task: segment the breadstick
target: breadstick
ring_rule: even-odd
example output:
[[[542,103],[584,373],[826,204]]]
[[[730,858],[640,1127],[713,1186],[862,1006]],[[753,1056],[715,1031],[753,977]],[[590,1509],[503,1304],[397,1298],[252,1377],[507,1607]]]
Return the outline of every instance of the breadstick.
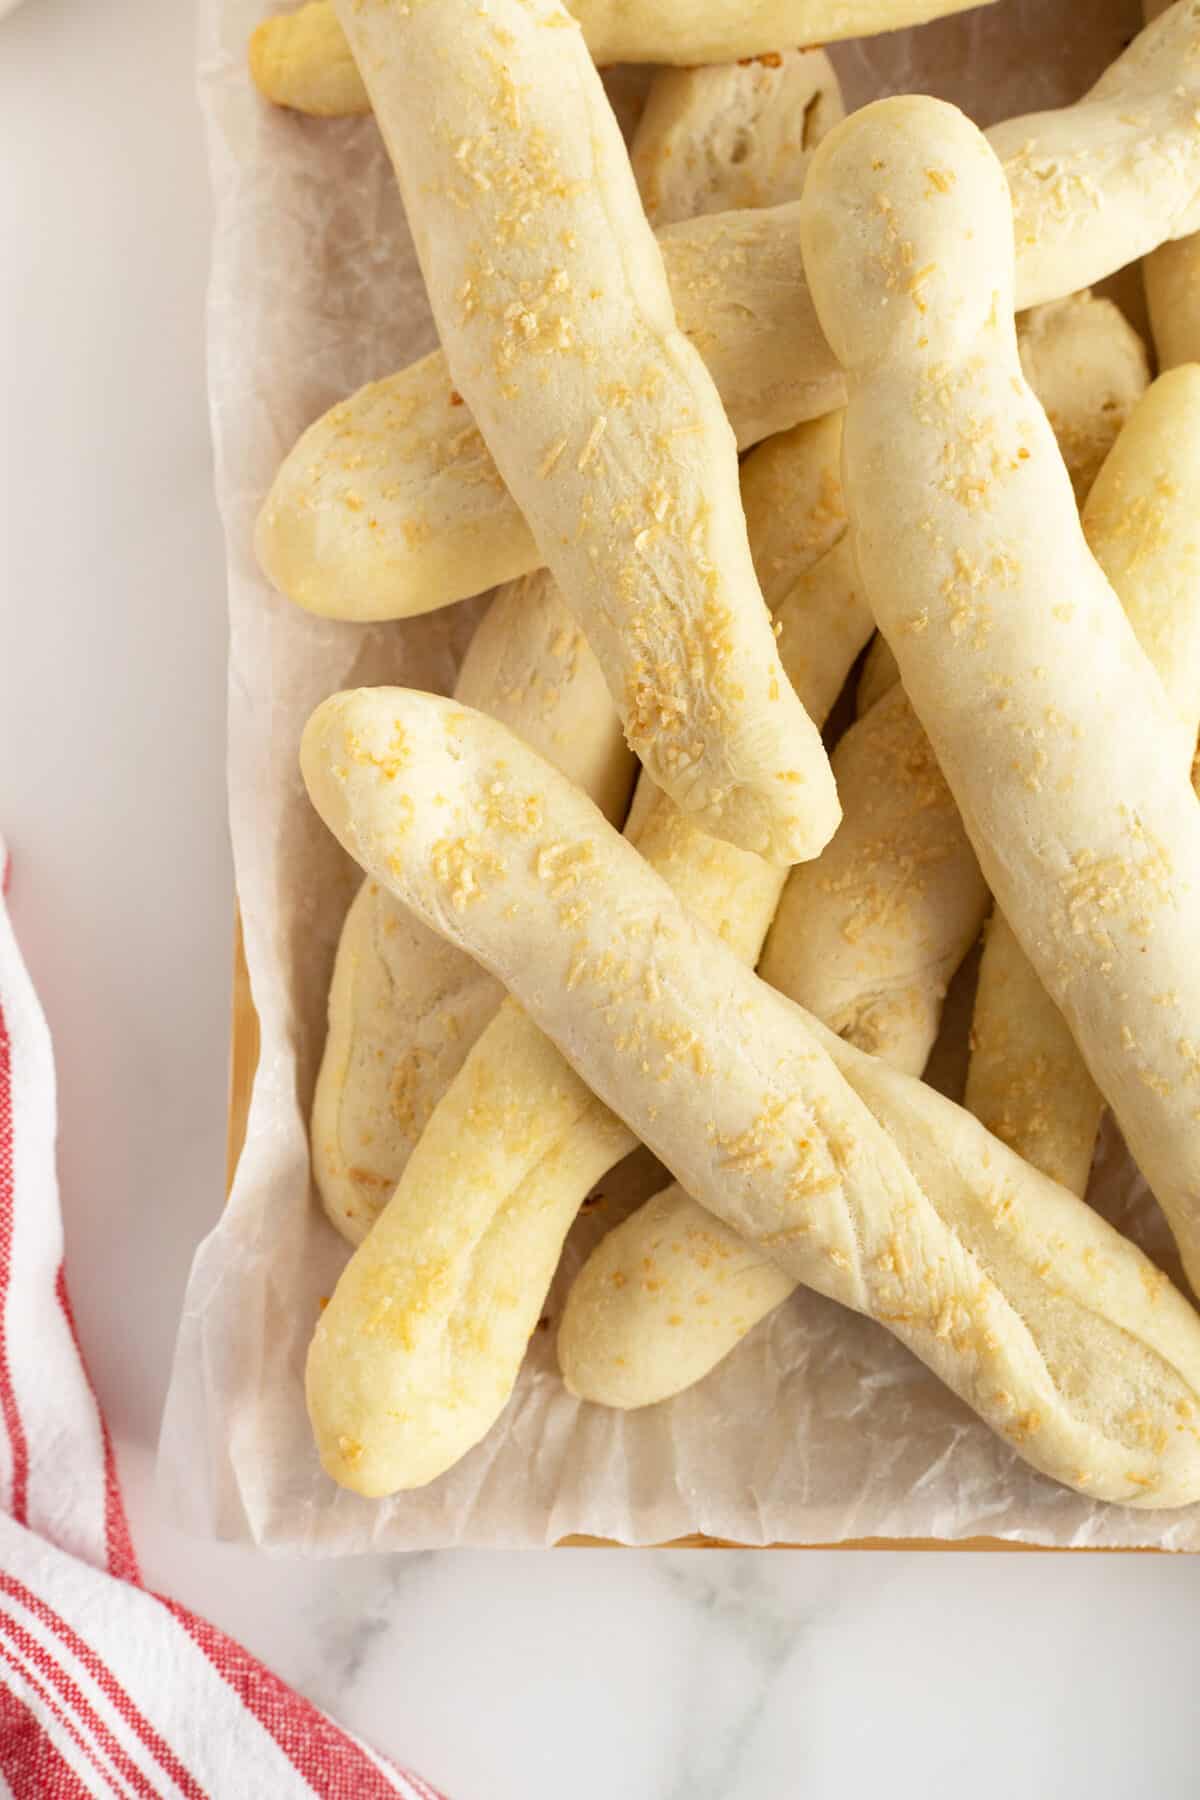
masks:
[[[958,111],[931,100],[881,101],[836,129],[817,152],[801,204],[806,259],[819,312],[849,374],[843,467],[859,566],[879,625],[896,654],[905,688],[928,733],[993,893],[1069,1027],[1171,1224],[1187,1265],[1199,1274],[1200,1058],[1190,1034],[1200,1016],[1200,962],[1193,953],[1191,921],[1200,892],[1200,816],[1184,766],[1192,750],[1112,590],[1086,548],[1067,476],[1048,424],[1021,376],[1011,318],[1012,257],[1008,195],[996,157]]]
[[[1159,378],[1138,405],[1104,465],[1083,511],[1084,532],[1097,562],[1112,585],[1181,722],[1185,744],[1195,744],[1200,711],[1200,368],[1187,364]],[[1061,1014],[1045,992],[1007,922],[997,915],[987,938],[975,1007],[965,1103],[996,1134],[1036,1166],[1080,1194],[1086,1190],[1104,1102]]]
[[[758,59],[750,65],[731,63],[663,71],[653,83],[631,144],[631,161],[648,216],[659,226],[724,210],[762,208],[799,197],[812,151],[844,113],[837,77],[824,51],[787,49]]]
[[[619,62],[695,65],[721,63],[773,53],[782,45],[823,43],[901,28],[963,10],[979,0],[808,0],[710,0],[683,8],[674,0],[573,0],[568,9],[580,23],[589,48],[598,65]],[[310,0],[296,12],[269,16],[250,39],[250,69],[256,85],[267,101],[321,116],[369,112],[371,103],[330,0]]]
[[[816,853],[831,836],[839,815],[833,779],[817,732],[786,682],[752,565],[740,502],[735,445],[710,376],[676,324],[661,261],[639,199],[620,132],[578,28],[557,0],[429,0],[403,13],[383,0],[339,0],[339,13],[369,87],[400,185],[449,365],[546,560],[597,654],[632,748],[671,800],[713,834],[786,865]]]
[[[1078,501],[1081,507],[1103,462],[1124,423],[1150,380],[1149,361],[1142,339],[1113,302],[1087,291],[1031,309],[1017,317],[1018,345],[1024,376],[1046,411]],[[859,714],[866,714],[899,678],[894,657],[882,636],[877,636],[866,657],[856,694]]]
[[[859,719],[834,752],[833,765],[846,818],[820,861],[798,868],[790,877],[759,968],[763,978],[802,1004],[842,1037],[909,1073],[920,1075],[936,1037],[946,988],[982,925],[989,896],[956,808],[919,722],[900,692],[872,706],[866,696],[896,668],[890,653],[879,652],[859,691]],[[1018,320],[1018,342],[1025,376],[1046,410],[1078,492],[1090,488],[1097,467],[1150,376],[1143,344],[1115,306],[1086,293],[1036,309]],[[848,534],[838,552],[853,561],[852,541]]]
[[[797,1279],[886,1325],[1037,1468],[1095,1497],[1145,1506],[1180,1505],[1200,1495],[1200,1321],[1150,1262],[1081,1203],[1024,1165],[954,1104],[852,1049],[767,987],[697,921],[585,798],[495,723],[434,696],[379,689],[334,696],[305,729],[301,767],[317,808],[348,850],[424,920],[479,956],[594,1090],[706,1205],[777,1258]],[[308,1363],[308,1402],[326,1470],[363,1494],[389,1493],[404,1476],[406,1423],[391,1403],[430,1348],[420,1339],[421,1304],[436,1302],[447,1264],[437,1249],[418,1264],[386,1213],[350,1264],[317,1326]]]
[[[409,615],[464,597],[536,566],[538,552],[466,412],[455,400],[441,353],[364,389],[311,426],[284,462],[264,506],[255,541],[268,578],[298,603],[327,616],[366,619]],[[1178,209],[1180,171],[1196,170],[1195,191],[1200,196],[1200,57],[1190,54],[1198,35],[1188,0],[1139,37],[1086,100],[1061,112],[1000,127],[1015,143],[1008,175],[1022,217],[1051,206],[1040,220],[1038,242],[1017,244],[1017,306],[1024,308],[1095,282],[1189,224]],[[795,239],[794,204],[770,211],[715,216],[669,228],[660,241],[679,324],[707,363],[742,447],[841,404],[844,391],[836,363],[816,320]],[[1133,204],[1102,205],[1083,175],[1072,183],[1045,180],[1051,156],[1029,151],[1030,135],[1060,144],[1062,167],[1085,166],[1101,144],[1127,139],[1135,119],[1142,135],[1126,146],[1129,179],[1117,189]],[[1148,67],[1163,84],[1131,106],[1124,89],[1145,81]],[[1176,173],[1141,190],[1139,170],[1156,171],[1166,162]],[[1047,270],[1061,270],[1047,293]]]
[[[887,706],[864,706],[860,686],[860,719],[834,752],[833,765],[846,816],[840,831],[819,861],[793,872],[768,940],[759,973],[854,1044],[913,1074],[920,1074],[936,1036],[946,987],[981,926],[988,894],[951,797],[919,723],[901,694],[890,696]],[[1074,480],[1090,487],[1098,450],[1112,440],[1149,375],[1144,347],[1116,308],[1087,294],[1036,309],[1019,323],[1018,338],[1026,377],[1045,406]],[[838,549],[849,563],[854,554],[849,536]],[[878,683],[888,671],[880,654],[873,675]]]
[[[373,881],[362,885],[343,926],[329,996],[327,1037],[312,1106],[311,1137],[314,1178],[331,1223],[353,1243],[359,1243],[392,1192],[434,1107],[504,998],[501,988],[473,960],[428,930]],[[501,720],[587,792],[610,820],[619,823],[626,810],[635,769],[597,664],[545,570],[500,590],[472,639],[455,687],[457,698]]]
[[[601,1238],[570,1285],[555,1341],[560,1371],[567,1389],[579,1399],[627,1411],[667,1400],[699,1382],[758,1324],[796,1291],[797,1280],[760,1245],[721,1221],[673,1182]]]

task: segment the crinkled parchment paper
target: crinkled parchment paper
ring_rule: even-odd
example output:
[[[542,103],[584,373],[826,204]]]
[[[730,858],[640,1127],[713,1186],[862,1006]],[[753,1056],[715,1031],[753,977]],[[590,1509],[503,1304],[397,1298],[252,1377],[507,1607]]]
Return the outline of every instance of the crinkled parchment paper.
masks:
[[[497,1428],[462,1464],[427,1490],[372,1504],[337,1489],[318,1468],[302,1399],[302,1362],[313,1323],[347,1253],[311,1195],[304,1124],[323,1036],[324,1002],[335,942],[356,874],[307,806],[295,766],[299,732],[312,705],[339,686],[384,681],[447,689],[479,608],[476,603],[405,623],[366,628],[314,620],[276,595],[256,572],[251,521],[278,463],[303,427],[339,397],[428,350],[434,338],[392,179],[372,120],[320,123],[271,111],[254,96],[245,71],[245,42],[266,0],[202,0],[202,81],[218,206],[210,312],[211,388],[219,496],[227,534],[231,623],[229,793],[239,898],[263,1049],[235,1193],[195,1256],[161,1445],[161,1481],[172,1512],[198,1530],[316,1552],[551,1541],[574,1532],[648,1543],[698,1530],[752,1544],[883,1535],[958,1537],[983,1532],[1059,1545],[1200,1545],[1200,1510],[1167,1516],[1096,1507],[1035,1476],[882,1330],[813,1295],[796,1295],[696,1391],[632,1416],[577,1404],[556,1378],[552,1329],[536,1332],[517,1391]],[[851,105],[888,91],[925,88],[966,105],[981,122],[1074,99],[1138,27],[1137,0],[1003,0],[985,12],[835,51]],[[1092,1198],[1166,1260],[1166,1230],[1112,1134],[1100,1157]],[[571,1237],[564,1274],[572,1274],[594,1238],[658,1182],[645,1154],[607,1181]],[[636,106],[640,76],[621,82],[624,103]],[[561,1276],[547,1309],[551,1324],[562,1306]],[[953,1044],[937,1066],[954,1075]]]

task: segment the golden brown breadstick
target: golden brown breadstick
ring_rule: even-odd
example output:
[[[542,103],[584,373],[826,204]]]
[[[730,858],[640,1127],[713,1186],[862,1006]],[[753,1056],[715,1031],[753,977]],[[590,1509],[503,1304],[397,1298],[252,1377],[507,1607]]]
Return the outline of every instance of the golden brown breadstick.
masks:
[[[423,918],[481,958],[592,1087],[704,1202],[775,1256],[797,1279],[885,1324],[1039,1469],[1095,1497],[1157,1507],[1200,1497],[1200,1320],[1147,1259],[1075,1198],[1029,1169],[951,1102],[852,1049],[759,981],[700,924],[584,797],[492,721],[433,696],[379,689],[334,696],[305,729],[301,764],[316,807],[350,852]],[[310,1410],[326,1470],[365,1495],[391,1492],[417,1452],[392,1394],[405,1391],[413,1366],[441,1352],[421,1337],[422,1305],[435,1302],[447,1275],[440,1244],[417,1263],[386,1213],[349,1265],[317,1326],[307,1367]],[[511,1157],[499,1114],[493,1155]]]
[[[896,29],[962,10],[980,0],[774,0],[705,0],[701,6],[683,6],[672,0],[573,0],[568,9],[579,22],[596,63],[641,62],[692,65],[715,64],[772,54],[783,44],[815,44]],[[272,15],[259,26],[250,43],[250,68],[260,93],[275,104],[322,116],[368,112],[371,104],[330,0],[310,0],[296,12]]]
[[[256,546],[265,572],[283,592],[313,611],[350,619],[403,616],[467,596],[535,566],[539,554],[464,408],[455,405],[441,353],[351,397],[309,428],[282,466],[260,517]],[[1190,54],[1200,30],[1183,3],[1141,35],[1086,100],[1061,112],[996,128],[1013,143],[1008,174],[1020,215],[1037,216],[1037,233],[1017,245],[1017,305],[1024,308],[1095,282],[1190,224],[1179,191],[1189,169],[1200,196],[1200,57]],[[835,360],[815,318],[798,250],[793,206],[748,214],[723,214],[669,228],[661,242],[679,323],[708,365],[742,446],[841,404],[842,387]],[[1087,169],[1093,161],[1113,179],[1101,200],[1087,179],[1049,179],[1055,168]],[[1103,145],[1124,144],[1117,169]],[[1032,151],[1030,134],[1060,150]],[[1161,87],[1140,92],[1151,76]]]
[[[817,152],[801,204],[806,261],[821,318],[848,372],[843,465],[857,558],[877,620],[896,654],[905,689],[926,728],[993,893],[1078,1042],[1194,1272],[1200,1272],[1200,1061],[1191,1033],[1200,1017],[1200,961],[1193,954],[1191,920],[1200,896],[1200,816],[1184,766],[1191,748],[1117,599],[1088,551],[1050,427],[1021,376],[1011,318],[1012,258],[1008,196],[1001,169],[986,141],[957,110],[927,99],[881,101],[836,129]]]
[[[388,144],[451,372],[606,676],[630,745],[671,800],[713,834],[785,865],[818,853],[839,817],[834,781],[818,733],[785,680],[752,563],[740,501],[735,444],[710,377],[676,323],[662,264],[639,198],[618,126],[577,26],[557,0],[426,0],[404,12],[382,0],[338,0],[339,10]]]
[[[1139,403],[1100,472],[1084,510],[1083,527],[1092,552],[1111,583],[1182,724],[1185,744],[1194,743],[1200,722],[1200,368],[1187,364],[1161,377]],[[1006,921],[998,915],[990,930],[980,970],[965,1101],[982,1122],[1029,1161],[1079,1194],[1086,1190],[1103,1102],[1066,1024],[1040,983]]]
[[[425,928],[376,883],[365,881],[343,925],[329,997],[327,1038],[312,1105],[311,1138],[314,1178],[330,1221],[353,1243],[359,1243],[392,1192],[434,1107],[504,998],[501,988],[471,959]],[[586,791],[608,817],[619,825],[628,803],[635,767],[595,659],[545,570],[501,589],[473,637],[456,684],[457,698],[499,719]]]
[[[1200,727],[1200,366],[1192,362],[1161,375],[1145,393],[1125,426],[1091,490],[1083,514],[1083,530],[1093,554],[1109,580],[1180,721],[1190,770],[1191,750]]]
[[[754,60],[662,71],[653,83],[631,144],[631,160],[648,216],[659,226],[728,209],[760,208],[799,198],[812,151],[844,112],[836,74],[824,51],[788,49]]]

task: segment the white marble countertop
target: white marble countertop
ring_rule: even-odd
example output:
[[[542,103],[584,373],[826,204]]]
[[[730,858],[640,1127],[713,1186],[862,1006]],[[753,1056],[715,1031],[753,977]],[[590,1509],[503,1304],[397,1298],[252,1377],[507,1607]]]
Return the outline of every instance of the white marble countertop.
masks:
[[[147,1578],[212,1616],[323,1705],[461,1800],[740,1800],[775,1796],[1016,1794],[1172,1800],[1195,1792],[1192,1671],[1200,1562],[1148,1557],[557,1552],[459,1553],[311,1566],[188,1541],[157,1513],[149,1474],[178,1306],[192,1249],[221,1203],[232,886],[223,816],[223,563],[211,493],[201,350],[209,207],[193,78],[191,7],[130,0],[113,5],[33,0],[0,27],[0,309],[5,375],[1,437],[0,822],[14,854],[13,911],[55,1033],[62,1095],[62,1169],[70,1277],[86,1353],[114,1431]]]

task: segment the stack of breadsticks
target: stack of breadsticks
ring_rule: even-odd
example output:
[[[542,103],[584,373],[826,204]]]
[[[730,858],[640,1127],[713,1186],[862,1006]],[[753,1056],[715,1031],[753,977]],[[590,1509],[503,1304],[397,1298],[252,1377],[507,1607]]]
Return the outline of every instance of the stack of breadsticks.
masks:
[[[313,1172],[328,1217],[354,1249],[314,1331],[306,1384],[323,1466],[341,1484],[373,1497],[434,1481],[485,1436],[506,1406],[574,1219],[593,1184],[641,1142],[676,1180],[604,1237],[575,1280],[557,1331],[562,1378],[582,1400],[623,1408],[656,1403],[698,1381],[799,1284],[879,1321],[1035,1468],[1095,1499],[1166,1508],[1200,1500],[1200,1321],[1187,1297],[1082,1199],[1101,1111],[1109,1105],[1171,1225],[1190,1280],[1200,1282],[1200,972],[1188,940],[1200,893],[1200,814],[1191,780],[1200,716],[1200,367],[1200,333],[1185,274],[1200,224],[1200,0],[1176,0],[1074,106],[979,131],[951,106],[912,95],[846,117],[825,52],[784,46],[906,25],[959,9],[954,0],[823,0],[699,6],[548,0],[314,0],[256,33],[250,66],[268,99],[318,114],[374,111],[400,183],[442,351],[349,397],[304,432],[264,500],[256,543],[265,572],[299,605],[341,620],[399,619],[500,585],[448,699],[394,688],[334,694],[309,721],[300,761],[314,805],[366,876],[342,928],[312,1119]],[[922,1082],[948,986],[986,925],[964,1108]],[[627,150],[595,66],[615,58],[664,63]],[[1160,377],[1132,326],[1091,285],[1144,256]],[[828,755],[820,733],[870,641],[855,687],[857,715]]]

